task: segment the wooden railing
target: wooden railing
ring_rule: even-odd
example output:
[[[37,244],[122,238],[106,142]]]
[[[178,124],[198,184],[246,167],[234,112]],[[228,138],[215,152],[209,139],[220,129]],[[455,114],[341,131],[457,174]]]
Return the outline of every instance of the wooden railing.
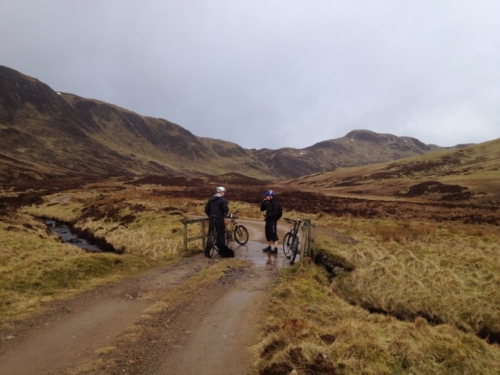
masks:
[[[202,249],[205,249],[207,236],[208,236],[207,229],[206,229],[208,222],[208,218],[185,218],[182,220],[183,224],[183,251],[187,251],[188,242],[197,240],[201,240],[202,244]],[[188,237],[188,224],[200,223],[200,235],[193,237]]]

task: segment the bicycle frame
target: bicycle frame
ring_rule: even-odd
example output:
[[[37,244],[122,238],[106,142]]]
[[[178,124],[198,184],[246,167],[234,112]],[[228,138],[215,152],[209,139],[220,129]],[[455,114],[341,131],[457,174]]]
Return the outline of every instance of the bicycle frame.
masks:
[[[236,241],[240,245],[244,245],[248,242],[249,236],[248,230],[244,226],[237,223],[236,220],[237,219],[236,215],[237,211],[233,213],[225,216],[224,219],[229,219],[229,224],[224,220],[224,235],[225,245],[229,247],[229,243],[232,241]],[[217,226],[216,226],[213,218],[209,218],[209,230],[207,238],[207,256],[212,257],[218,252],[220,255],[220,250],[216,244],[217,240]]]
[[[228,224],[226,226],[225,235],[226,245],[235,240],[239,245],[245,245],[248,241],[249,236],[248,231],[244,226],[236,222],[237,217],[236,215],[239,210],[238,210],[233,213],[225,217],[230,219]]]
[[[299,230],[302,225],[304,225],[305,221],[304,219],[298,219],[284,218],[285,221],[289,223],[293,223],[292,228],[285,234],[283,242],[283,251],[286,258],[290,259],[290,264],[294,264],[297,255],[300,251],[300,247]]]
[[[226,243],[228,243],[234,240],[234,230],[237,224],[235,215],[237,214],[238,210],[233,213],[226,216],[226,219],[229,219],[229,223],[227,224],[226,225],[225,233]]]

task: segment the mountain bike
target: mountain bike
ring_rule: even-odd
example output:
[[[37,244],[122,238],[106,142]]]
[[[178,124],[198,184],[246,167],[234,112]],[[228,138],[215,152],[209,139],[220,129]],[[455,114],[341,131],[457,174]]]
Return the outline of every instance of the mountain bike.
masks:
[[[305,220],[301,219],[297,219],[297,220],[289,218],[284,218],[285,221],[293,224],[292,228],[285,234],[283,241],[283,252],[286,258],[290,259],[290,264],[294,264],[297,255],[300,251],[299,228],[304,224]]]
[[[248,230],[242,225],[236,222],[237,217],[236,215],[239,210],[238,210],[231,214],[225,217],[230,219],[228,226],[227,224],[226,227],[225,238],[227,246],[230,242],[234,240],[240,245],[244,245],[248,242],[249,236]]]
[[[226,216],[226,218],[230,219],[229,224],[225,225],[225,241],[228,246],[231,241],[235,240],[238,244],[243,245],[247,243],[249,238],[249,234],[247,229],[242,225],[236,222],[237,217],[235,216],[238,210],[233,213]],[[214,222],[210,227],[207,240],[207,247],[209,250],[209,255],[211,259],[216,253],[220,255],[220,250],[217,245],[217,228]]]

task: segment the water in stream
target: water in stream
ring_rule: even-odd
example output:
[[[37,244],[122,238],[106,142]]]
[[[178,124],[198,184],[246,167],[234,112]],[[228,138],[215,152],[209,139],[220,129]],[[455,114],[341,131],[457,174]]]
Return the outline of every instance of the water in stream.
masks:
[[[84,239],[80,238],[72,232],[69,226],[56,221],[48,219],[44,219],[43,222],[48,226],[52,233],[53,233],[60,237],[63,242],[71,244],[80,248],[87,251],[94,252],[99,252],[102,250],[96,246],[91,244]]]

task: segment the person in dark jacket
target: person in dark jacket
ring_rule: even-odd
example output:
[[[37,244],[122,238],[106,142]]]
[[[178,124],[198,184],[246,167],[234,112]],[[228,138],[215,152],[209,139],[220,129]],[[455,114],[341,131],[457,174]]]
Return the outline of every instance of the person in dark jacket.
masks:
[[[214,226],[215,226],[217,233],[216,244],[219,251],[223,251],[225,248],[225,226],[224,219],[225,215],[229,212],[228,203],[224,197],[226,190],[224,187],[221,186],[216,188],[216,194],[211,197],[208,201],[205,207],[205,212],[209,219],[209,231],[212,231]],[[208,246],[205,250],[205,256],[210,257]]]
[[[275,194],[273,190],[267,190],[264,195],[265,197],[261,205],[260,210],[265,211],[265,235],[268,242],[268,246],[262,250],[265,252],[268,252],[274,254],[278,252],[278,242],[277,223],[281,216],[281,208],[278,202],[275,198]]]

